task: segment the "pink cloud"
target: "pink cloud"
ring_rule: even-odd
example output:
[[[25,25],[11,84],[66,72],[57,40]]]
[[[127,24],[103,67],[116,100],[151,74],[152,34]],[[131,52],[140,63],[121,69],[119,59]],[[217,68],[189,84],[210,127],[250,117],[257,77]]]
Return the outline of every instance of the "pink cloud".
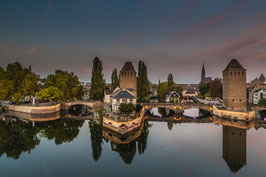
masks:
[[[138,36],[134,33],[127,35],[123,37],[123,39],[119,42],[121,43],[125,43],[137,37]]]
[[[193,26],[187,29],[184,29],[183,32],[182,32],[174,37],[175,40],[189,36],[190,36],[194,33],[198,32],[199,31],[203,31],[204,29],[208,29],[212,26],[217,24],[225,19],[225,18],[233,13],[234,13],[239,9],[250,0],[242,0],[240,1],[236,1],[233,5],[233,6],[225,10],[221,13],[216,15],[217,16],[212,17],[201,23]]]
[[[25,50],[25,54],[29,55],[33,55],[38,49],[37,45],[36,47],[35,47]]]

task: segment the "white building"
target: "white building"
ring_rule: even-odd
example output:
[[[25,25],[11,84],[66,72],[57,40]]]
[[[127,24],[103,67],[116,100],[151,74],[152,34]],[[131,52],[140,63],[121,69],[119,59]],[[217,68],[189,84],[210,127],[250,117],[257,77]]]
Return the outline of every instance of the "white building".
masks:
[[[166,101],[167,103],[172,102],[178,102],[180,100],[180,96],[179,93],[178,93],[175,91],[170,91],[166,96]]]
[[[253,95],[253,104],[258,104],[259,102],[262,98],[266,99],[266,89],[262,88],[264,89],[260,89],[254,92]]]
[[[112,110],[114,112],[119,112],[119,107],[121,103],[128,103],[126,104],[133,103],[131,104],[136,105],[136,98],[132,92],[126,89],[122,89],[118,88],[117,89],[116,88],[111,96],[111,100]]]

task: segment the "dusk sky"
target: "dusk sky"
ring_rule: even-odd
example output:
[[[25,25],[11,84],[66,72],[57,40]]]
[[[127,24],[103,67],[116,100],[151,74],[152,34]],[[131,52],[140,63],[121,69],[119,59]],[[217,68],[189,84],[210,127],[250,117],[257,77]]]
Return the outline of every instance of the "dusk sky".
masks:
[[[206,76],[221,77],[222,72],[232,57],[237,59],[247,69],[248,81],[257,77],[262,73],[266,74],[266,0],[260,0],[131,0],[25,0],[0,0],[0,66],[4,67],[9,63],[19,61],[24,66],[32,65],[33,71],[44,77],[58,69],[71,71],[78,75],[81,81],[90,82],[93,57],[98,56],[102,61],[106,81],[110,82],[111,73],[114,68],[120,70],[126,61],[132,61],[136,69],[139,60],[143,60],[147,65],[149,78],[152,82],[164,81],[169,73],[173,74],[176,83],[199,83],[202,63],[205,62]]]

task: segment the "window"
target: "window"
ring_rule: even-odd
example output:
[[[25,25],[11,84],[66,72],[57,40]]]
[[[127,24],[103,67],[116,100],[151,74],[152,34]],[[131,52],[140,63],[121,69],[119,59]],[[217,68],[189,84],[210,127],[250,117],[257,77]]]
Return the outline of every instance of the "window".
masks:
[[[231,100],[234,102],[234,99]]]
[[[231,71],[231,75],[232,77],[232,73]]]

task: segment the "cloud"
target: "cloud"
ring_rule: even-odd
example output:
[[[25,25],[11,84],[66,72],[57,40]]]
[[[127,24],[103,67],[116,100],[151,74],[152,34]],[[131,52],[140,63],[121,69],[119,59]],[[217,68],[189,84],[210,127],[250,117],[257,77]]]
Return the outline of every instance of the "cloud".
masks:
[[[210,29],[210,27],[215,25],[218,24],[225,19],[230,15],[234,13],[249,1],[250,0],[238,0],[233,3],[233,5],[226,9],[221,13],[204,21],[199,24],[193,26],[189,28],[182,30],[184,31],[180,33],[175,36],[174,35],[174,40],[178,40],[178,39],[192,36],[192,34],[194,34],[200,31],[204,31],[205,30]]]
[[[27,55],[33,55],[38,49],[38,48],[36,45],[35,47],[25,50],[24,54],[25,53]]]
[[[121,44],[124,43],[128,42],[136,38],[138,36],[134,33],[130,34],[129,34],[123,37],[123,38],[120,42]]]

